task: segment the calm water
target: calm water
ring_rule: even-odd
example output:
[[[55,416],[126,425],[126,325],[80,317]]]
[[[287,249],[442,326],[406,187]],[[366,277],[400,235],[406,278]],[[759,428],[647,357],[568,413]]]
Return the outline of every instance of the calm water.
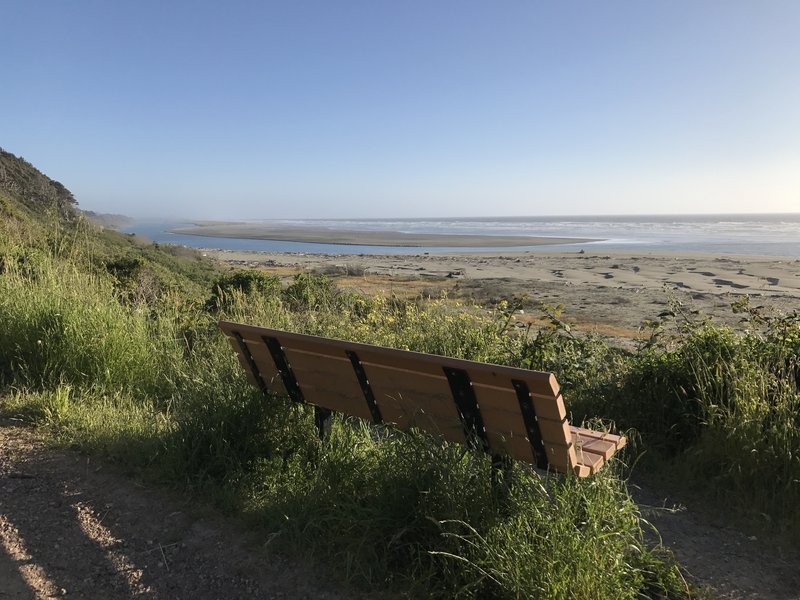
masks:
[[[352,220],[271,220],[272,225],[327,227],[336,229],[438,234],[525,235],[540,237],[592,238],[600,241],[584,243],[510,248],[479,248],[488,252],[575,250],[679,251],[724,254],[763,255],[800,257],[800,213],[763,215],[548,217]],[[475,248],[446,248],[339,245],[191,236],[171,233],[171,229],[187,224],[172,222],[140,222],[125,228],[125,232],[140,234],[156,242],[178,244],[192,247],[285,252],[349,254],[354,253],[375,254],[398,253],[403,254],[469,252]]]

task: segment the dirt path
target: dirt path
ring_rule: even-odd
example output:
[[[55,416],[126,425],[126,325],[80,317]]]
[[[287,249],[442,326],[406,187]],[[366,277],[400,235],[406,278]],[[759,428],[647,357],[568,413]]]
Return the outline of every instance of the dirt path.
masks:
[[[290,563],[247,544],[247,534],[234,522],[215,517],[193,517],[189,508],[158,490],[144,488],[95,461],[74,452],[49,449],[33,430],[0,423],[0,600],[61,597],[118,599],[135,597],[203,600],[215,598],[295,598],[324,599],[353,598],[352,593],[333,590],[309,567]],[[800,599],[800,557],[782,555],[763,540],[751,539],[736,531],[710,525],[696,511],[663,509],[673,503],[651,492],[638,490],[635,494],[647,519],[657,526],[666,545],[671,547],[694,581],[713,587],[721,599]]]
[[[48,449],[33,430],[0,423],[0,600],[60,597],[102,599],[133,598],[205,599],[254,598],[292,598],[335,599],[352,597],[351,593],[336,593],[310,568],[291,563],[248,546],[240,526],[217,517],[196,518],[179,501],[159,491],[147,489],[78,453]]]
[[[686,507],[675,499],[634,485],[632,495],[640,507],[643,517],[655,526],[664,545],[671,549],[686,572],[687,579],[713,590],[713,597],[726,600],[800,600],[800,553],[784,550],[771,543],[767,536],[748,535],[719,523],[725,512],[723,506],[717,515]]]

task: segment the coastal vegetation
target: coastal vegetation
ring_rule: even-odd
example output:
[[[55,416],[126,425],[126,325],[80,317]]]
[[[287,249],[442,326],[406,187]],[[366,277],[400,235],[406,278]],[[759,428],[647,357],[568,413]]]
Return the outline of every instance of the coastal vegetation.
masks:
[[[59,442],[114,461],[137,476],[171,486],[235,514],[264,535],[267,551],[315,559],[352,585],[413,595],[514,598],[685,597],[691,592],[671,556],[647,540],[649,527],[628,493],[627,478],[648,473],[701,491],[706,499],[720,500],[743,525],[766,527],[795,544],[800,538],[800,314],[770,315],[743,301],[732,307],[743,317],[740,328],[724,327],[685,313],[678,304],[646,324],[649,336],[635,351],[620,349],[597,335],[575,335],[563,319],[564,307],[542,305],[542,322],[523,328],[514,327],[518,309],[513,298],[490,309],[444,297],[403,299],[339,289],[325,276],[299,272],[289,282],[262,270],[224,272],[195,252],[152,244],[100,228],[82,217],[67,189],[5,152],[0,179],[0,414],[35,423]],[[312,412],[278,397],[266,399],[250,386],[216,324],[220,318],[362,342],[557,372],[575,422],[607,419],[594,425],[626,430],[635,442],[624,457],[590,480],[544,475],[514,464],[511,488],[495,485],[489,459],[423,434],[376,431],[355,420],[338,418],[325,445],[317,439]]]

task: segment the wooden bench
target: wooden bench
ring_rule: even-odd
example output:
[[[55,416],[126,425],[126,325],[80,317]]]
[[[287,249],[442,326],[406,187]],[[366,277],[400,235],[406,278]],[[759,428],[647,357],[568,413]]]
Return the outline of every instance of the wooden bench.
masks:
[[[572,426],[568,424],[564,402],[554,374],[311,336],[223,321],[218,325],[229,338],[249,381],[267,394],[285,395],[295,401],[314,405],[319,430],[333,411],[402,429],[417,428],[443,437],[447,440],[480,448],[497,457],[508,457],[564,473],[571,472],[582,478],[596,473],[611,456],[626,444],[625,437]]]

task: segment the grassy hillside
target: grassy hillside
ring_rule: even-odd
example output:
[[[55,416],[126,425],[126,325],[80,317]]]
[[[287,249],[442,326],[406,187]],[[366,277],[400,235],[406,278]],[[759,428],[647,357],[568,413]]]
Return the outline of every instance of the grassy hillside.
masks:
[[[16,202],[26,213],[39,217],[47,215],[53,215],[65,220],[73,220],[77,215],[73,194],[62,183],[50,179],[28,162],[0,148],[0,189]]]
[[[121,463],[138,475],[211,499],[263,532],[273,551],[311,555],[353,584],[415,595],[512,598],[684,597],[687,589],[673,561],[644,541],[645,524],[626,490],[627,467],[619,461],[589,481],[540,475],[515,464],[510,494],[491,484],[490,460],[422,434],[375,435],[367,426],[343,418],[335,422],[330,443],[318,442],[311,413],[280,398],[265,400],[250,386],[215,323],[220,318],[446,355],[556,371],[569,396],[574,422],[600,415],[633,432],[655,473],[689,482],[745,517],[796,537],[800,530],[796,508],[800,500],[800,394],[797,387],[800,350],[799,315],[769,316],[741,304],[745,325],[739,332],[702,322],[653,322],[653,338],[635,354],[613,348],[598,337],[574,337],[561,323],[559,309],[545,307],[550,325],[523,335],[511,332],[507,305],[492,312],[436,299],[400,300],[337,290],[327,278],[299,274],[288,287],[267,272],[220,273],[192,252],[137,243],[137,239],[97,228],[79,218],[25,202],[9,184],[0,190],[0,323],[0,384],[5,396],[0,410],[40,425],[58,440]]]
[[[198,301],[203,298],[218,274],[214,264],[193,250],[180,247],[154,245],[133,235],[126,235],[105,227],[92,218],[87,218],[77,207],[77,202],[70,191],[60,183],[51,180],[27,162],[0,149],[0,249],[7,262],[32,265],[44,254],[68,261],[88,272],[111,278],[118,293],[130,300],[145,300],[151,302],[172,292],[180,291],[183,296]]]

